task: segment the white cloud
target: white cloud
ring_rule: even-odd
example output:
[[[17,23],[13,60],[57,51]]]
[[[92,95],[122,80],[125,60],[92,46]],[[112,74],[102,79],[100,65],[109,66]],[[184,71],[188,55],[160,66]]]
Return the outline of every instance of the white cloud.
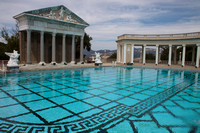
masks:
[[[33,1],[21,0],[16,1],[8,0],[6,1],[0,1],[0,25],[11,24],[15,24],[15,21],[12,17],[17,14],[25,11],[35,9],[59,5],[63,4],[91,25],[85,30],[89,35],[93,37],[92,45],[92,49],[116,49],[116,44],[115,42],[118,36],[122,34],[149,34],[172,33],[176,33],[193,32],[200,31],[200,0],[167,0],[163,1],[159,0],[78,0],[74,1],[64,0],[37,0]],[[183,14],[186,12],[188,14]],[[168,19],[170,20],[168,23]]]

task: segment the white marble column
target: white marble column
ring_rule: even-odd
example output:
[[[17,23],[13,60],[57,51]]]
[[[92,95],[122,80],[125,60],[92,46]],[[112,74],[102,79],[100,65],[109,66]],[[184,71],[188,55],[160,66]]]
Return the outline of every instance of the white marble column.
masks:
[[[169,49],[168,62],[168,66],[172,65],[171,64],[171,60],[172,50],[172,45],[169,45]]]
[[[134,44],[132,44],[131,47],[131,63],[134,63]]]
[[[197,48],[196,59],[196,68],[200,67],[199,66],[199,61],[200,57],[199,59],[200,53],[200,44],[197,44]]]
[[[56,33],[52,33],[52,60],[51,64],[54,65],[58,64],[56,62]]]
[[[27,30],[27,64],[32,64],[31,57],[31,30]]]
[[[122,47],[123,46],[119,45],[119,63],[123,62],[122,61]]]
[[[182,67],[186,66],[185,65],[185,58],[186,46],[185,44],[181,45],[183,46],[182,59]]]
[[[45,65],[46,63],[44,61],[44,31],[41,31],[40,34],[40,63],[38,64],[42,65]]]
[[[126,46],[128,45],[124,44],[124,64],[126,64],[126,53],[127,49]]]
[[[74,64],[75,62],[75,35],[72,35],[72,56],[71,63]]]
[[[192,49],[192,65],[196,64],[194,63],[195,57],[195,46],[193,46]]]
[[[147,64],[146,63],[146,45],[143,45],[143,65]]]
[[[158,65],[158,61],[159,51],[159,45],[156,45],[156,55],[155,64]]]
[[[117,44],[117,62],[120,62],[120,46],[121,45]]]
[[[61,64],[67,65],[66,60],[66,41],[65,37],[66,39],[66,34],[63,34],[62,43],[62,63]]]
[[[84,63],[83,60],[83,54],[84,40],[84,36],[81,36],[80,49],[80,63]]]

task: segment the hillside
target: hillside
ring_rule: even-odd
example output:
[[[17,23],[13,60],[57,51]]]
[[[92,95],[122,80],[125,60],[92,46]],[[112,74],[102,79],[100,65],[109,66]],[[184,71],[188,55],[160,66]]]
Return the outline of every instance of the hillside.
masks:
[[[101,54],[101,55],[105,55],[106,53],[106,56],[111,56],[112,54],[117,52],[117,50],[98,50],[96,51],[92,50],[90,51],[84,50],[84,54],[86,55],[86,58],[93,56],[95,56],[95,52],[97,52]],[[140,52],[141,54],[142,50],[141,48],[135,48],[134,51],[134,58],[139,58],[140,56]],[[147,55],[149,53],[151,53],[155,55],[155,49],[147,48],[146,51]]]

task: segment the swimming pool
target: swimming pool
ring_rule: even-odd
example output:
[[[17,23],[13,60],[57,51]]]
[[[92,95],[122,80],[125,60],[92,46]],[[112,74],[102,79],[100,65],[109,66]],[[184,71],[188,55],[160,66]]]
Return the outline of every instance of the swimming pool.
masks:
[[[152,132],[156,132],[160,133],[169,132],[181,133],[188,132],[200,132],[200,76],[198,72],[179,71],[151,68],[123,67],[101,67],[97,68],[88,68],[60,70],[25,72],[14,74],[1,75],[0,82],[0,132],[56,132],[107,132],[137,132],[141,133]]]

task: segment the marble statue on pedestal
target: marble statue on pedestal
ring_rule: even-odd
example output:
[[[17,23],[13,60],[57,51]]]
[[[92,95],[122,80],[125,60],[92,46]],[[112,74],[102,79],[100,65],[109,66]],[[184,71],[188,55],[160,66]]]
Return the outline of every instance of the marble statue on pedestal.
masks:
[[[20,54],[18,54],[18,52],[14,50],[13,53],[10,53],[6,52],[4,53],[10,57],[10,58],[7,65],[8,66],[12,67],[13,66],[18,66],[18,56],[19,58]]]
[[[7,71],[10,72],[19,72],[18,57],[21,55],[19,54],[18,53],[18,52],[14,50],[13,53],[10,53],[6,52],[4,53],[10,57],[10,58],[7,65]]]
[[[96,67],[97,66],[101,66],[102,64],[101,60],[100,53],[97,53],[95,52],[96,57],[95,62]]]

